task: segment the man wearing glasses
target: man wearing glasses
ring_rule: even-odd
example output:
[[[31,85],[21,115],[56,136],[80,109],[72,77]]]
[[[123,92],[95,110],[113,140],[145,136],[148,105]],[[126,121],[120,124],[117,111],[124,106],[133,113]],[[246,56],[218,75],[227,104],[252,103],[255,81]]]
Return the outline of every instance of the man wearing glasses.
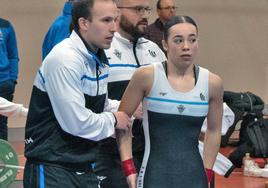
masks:
[[[114,36],[111,46],[108,50],[104,50],[109,61],[108,94],[109,99],[113,99],[120,100],[134,72],[138,67],[147,65],[154,62],[161,62],[166,60],[166,57],[157,44],[144,38],[143,37],[145,30],[148,25],[148,20],[151,10],[149,0],[119,0],[117,5],[120,11],[120,15],[117,21],[117,31]],[[120,158],[115,137],[111,137],[100,142],[100,151],[97,156],[96,166],[95,171],[101,181],[100,186],[102,188],[129,188],[125,177],[122,171]],[[133,161],[138,168],[140,167],[142,161],[144,149],[144,135],[141,120],[136,119],[134,122],[132,131],[133,137],[132,143],[134,155]],[[133,116],[139,119],[142,115],[142,111],[140,107]]]
[[[171,17],[175,16],[177,7],[176,8],[175,4],[173,0],[158,0],[156,5],[158,17],[155,21],[155,22],[148,26],[146,30],[145,38],[146,38],[153,41],[154,42],[165,52],[162,46],[163,32],[163,27],[164,23],[170,19]]]

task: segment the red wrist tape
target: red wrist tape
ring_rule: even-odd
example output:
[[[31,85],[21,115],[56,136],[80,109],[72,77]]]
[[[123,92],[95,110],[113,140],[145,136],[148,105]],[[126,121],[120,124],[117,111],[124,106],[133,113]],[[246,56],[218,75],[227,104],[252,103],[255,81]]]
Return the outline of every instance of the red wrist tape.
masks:
[[[122,168],[123,172],[126,177],[132,174],[136,174],[137,173],[136,170],[134,163],[132,158],[130,158],[130,159],[122,161]]]
[[[210,183],[214,175],[214,171],[211,169],[205,168],[206,173],[207,177],[208,183]]]

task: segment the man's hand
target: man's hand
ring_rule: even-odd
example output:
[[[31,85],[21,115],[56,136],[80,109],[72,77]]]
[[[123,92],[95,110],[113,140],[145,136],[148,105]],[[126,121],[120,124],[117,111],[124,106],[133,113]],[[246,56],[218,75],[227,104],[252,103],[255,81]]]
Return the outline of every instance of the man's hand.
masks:
[[[142,103],[140,103],[138,107],[134,113],[133,116],[137,119],[142,119],[143,117],[143,112]]]
[[[129,129],[132,125],[132,121],[130,117],[124,112],[120,111],[116,112],[114,114],[117,122],[115,126],[116,129],[126,130],[130,130]]]

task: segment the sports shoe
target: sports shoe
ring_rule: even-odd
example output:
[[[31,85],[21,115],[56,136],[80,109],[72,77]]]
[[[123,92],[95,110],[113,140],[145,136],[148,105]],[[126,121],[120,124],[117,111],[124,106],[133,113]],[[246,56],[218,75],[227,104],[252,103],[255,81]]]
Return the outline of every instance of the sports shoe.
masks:
[[[244,175],[247,176],[257,177],[261,177],[262,171],[262,169],[252,160],[247,160],[244,167],[243,172]]]
[[[266,177],[267,179],[268,175],[268,168],[263,168],[265,169],[261,169],[261,177]]]
[[[268,175],[268,163],[263,167],[265,168],[261,169],[261,177],[266,177],[267,179]]]

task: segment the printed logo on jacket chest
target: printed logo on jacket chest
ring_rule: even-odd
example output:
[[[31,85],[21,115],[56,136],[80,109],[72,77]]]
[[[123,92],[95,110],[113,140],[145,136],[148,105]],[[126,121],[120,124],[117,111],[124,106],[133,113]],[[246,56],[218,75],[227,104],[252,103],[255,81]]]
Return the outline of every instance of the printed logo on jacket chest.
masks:
[[[121,60],[122,54],[123,53],[118,50],[116,48],[114,51],[114,55],[119,59]]]
[[[156,56],[156,52],[151,50],[148,50],[149,54],[153,57],[155,58]]]

